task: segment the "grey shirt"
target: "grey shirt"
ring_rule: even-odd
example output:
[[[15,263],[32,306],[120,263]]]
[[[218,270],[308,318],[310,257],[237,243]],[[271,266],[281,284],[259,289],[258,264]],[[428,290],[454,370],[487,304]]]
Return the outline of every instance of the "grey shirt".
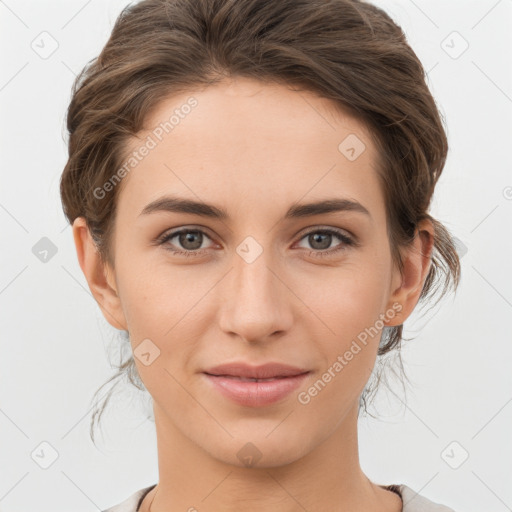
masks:
[[[431,501],[425,497],[418,494],[406,485],[400,484],[395,485],[390,485],[382,486],[400,495],[404,504],[402,512],[456,512],[452,509]],[[144,498],[156,485],[156,484],[139,490],[133,494],[127,499],[121,503],[107,509],[101,512],[138,512],[140,506]]]

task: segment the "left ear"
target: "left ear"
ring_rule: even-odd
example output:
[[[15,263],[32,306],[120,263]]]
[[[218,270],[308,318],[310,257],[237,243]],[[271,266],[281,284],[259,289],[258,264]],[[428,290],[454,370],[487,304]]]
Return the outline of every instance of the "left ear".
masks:
[[[401,325],[410,315],[417,304],[427,276],[431,266],[431,259],[434,242],[434,227],[432,223],[429,219],[425,219],[418,224],[415,237],[410,246],[401,250],[403,265],[403,271],[401,275],[398,268],[394,268],[397,274],[397,280],[402,283],[390,294],[388,306],[397,309],[396,303],[401,304],[401,308],[393,318],[385,322],[385,326],[394,326]]]

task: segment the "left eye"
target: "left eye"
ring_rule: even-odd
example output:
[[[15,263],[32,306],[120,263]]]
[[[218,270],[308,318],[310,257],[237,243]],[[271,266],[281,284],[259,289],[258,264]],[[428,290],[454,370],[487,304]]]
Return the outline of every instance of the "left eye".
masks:
[[[322,252],[318,255],[325,253],[331,254],[338,251],[346,249],[346,247],[354,244],[353,240],[348,236],[336,230],[326,229],[315,229],[317,230],[311,231],[302,237],[301,240],[307,238],[309,244],[317,245],[317,247],[312,247],[318,251],[312,251],[309,253],[320,251]],[[333,249],[329,249],[334,235],[337,238],[342,242]]]
[[[349,246],[356,244],[350,236],[336,230],[328,229],[315,229],[302,236],[300,240],[308,239],[308,243],[313,244],[313,249],[308,254],[321,256],[334,253],[345,249]],[[204,237],[211,239],[204,231],[197,229],[183,229],[166,234],[158,240],[160,245],[167,244],[173,239],[177,237],[179,245],[185,250],[166,249],[176,255],[195,256],[203,254],[208,249],[202,248]],[[337,245],[334,249],[329,249],[334,235],[341,243]]]

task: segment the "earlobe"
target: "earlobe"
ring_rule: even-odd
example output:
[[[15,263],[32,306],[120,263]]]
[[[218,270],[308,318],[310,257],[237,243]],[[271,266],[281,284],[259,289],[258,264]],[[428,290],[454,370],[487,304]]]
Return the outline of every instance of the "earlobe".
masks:
[[[431,266],[431,259],[434,242],[434,228],[431,220],[425,220],[418,224],[415,238],[410,247],[408,247],[402,252],[403,266],[403,270],[401,276],[401,284],[394,290],[390,296],[388,306],[400,304],[401,309],[393,318],[386,322],[386,326],[392,326],[401,325],[410,315],[416,306],[422,291],[427,276]]]
[[[109,283],[109,275],[113,275],[102,261],[99,253],[87,225],[84,217],[79,217],[75,219],[72,227],[74,240],[79,264],[85,276],[92,294],[97,302],[106,320],[115,328],[121,330],[127,330],[126,322],[124,316],[121,303],[115,287],[115,282]]]

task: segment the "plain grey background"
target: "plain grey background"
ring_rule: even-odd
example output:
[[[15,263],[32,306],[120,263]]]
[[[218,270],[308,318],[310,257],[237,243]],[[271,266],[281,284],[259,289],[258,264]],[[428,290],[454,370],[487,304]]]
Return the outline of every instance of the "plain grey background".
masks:
[[[59,178],[67,158],[64,120],[73,79],[88,61],[100,52],[126,0],[52,1],[0,0],[0,33],[2,52],[0,71],[1,147],[0,227],[2,235],[0,272],[0,510],[4,512],[35,511],[99,511],[122,501],[137,490],[158,481],[154,424],[144,416],[152,411],[142,395],[128,390],[117,397],[104,417],[104,438],[99,437],[97,449],[88,436],[93,392],[113,374],[108,355],[115,364],[116,333],[103,318],[77,262],[71,229],[63,215],[59,195]],[[512,218],[512,64],[512,0],[449,1],[439,0],[378,0],[373,3],[385,9],[402,27],[428,73],[429,84],[446,120],[450,153],[430,211],[457,237],[462,257],[462,279],[457,295],[448,295],[432,313],[414,315],[405,325],[405,336],[415,338],[405,344],[402,358],[411,383],[405,395],[398,382],[379,393],[373,412],[381,417],[360,419],[360,448],[362,469],[378,484],[404,483],[430,499],[467,512],[512,510],[512,389],[510,320],[512,316],[511,222]]]

